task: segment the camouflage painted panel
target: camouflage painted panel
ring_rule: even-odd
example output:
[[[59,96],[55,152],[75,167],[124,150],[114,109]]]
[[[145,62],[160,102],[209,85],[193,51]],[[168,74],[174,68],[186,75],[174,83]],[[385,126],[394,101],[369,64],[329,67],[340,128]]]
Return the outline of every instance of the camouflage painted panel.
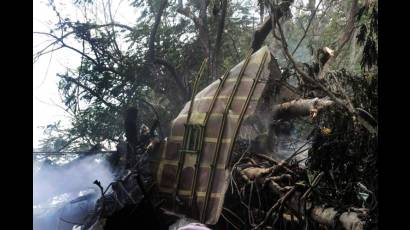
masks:
[[[270,76],[269,64],[271,60],[270,52],[266,46],[256,52],[250,57],[249,62],[245,67],[242,78],[234,95],[232,103],[228,111],[224,128],[222,126],[223,114],[227,106],[228,100],[231,95],[244,62],[243,61],[230,70],[229,75],[221,89],[219,95],[215,95],[221,80],[217,80],[201,91],[195,97],[190,122],[192,124],[205,125],[203,143],[200,153],[183,153],[183,160],[179,161],[180,157],[178,150],[182,147],[186,123],[190,102],[188,102],[177,117],[172,122],[171,134],[161,156],[157,176],[160,191],[166,198],[166,207],[174,211],[187,214],[191,218],[198,219],[206,209],[204,224],[214,224],[218,221],[223,205],[224,197],[228,184],[228,172],[226,164],[230,154],[229,150],[234,141],[234,134],[239,122],[241,111],[245,112],[245,117],[253,113]],[[215,171],[208,201],[205,200],[208,183],[210,179],[211,169]],[[192,198],[191,190],[195,180],[196,184],[195,188],[196,198],[193,205],[189,205]],[[198,155],[200,158],[197,178],[193,178]],[[222,128],[223,130],[219,151],[217,151],[218,134]],[[213,96],[217,96],[214,107],[209,111]],[[204,124],[206,113],[210,113],[208,123]],[[216,153],[216,166],[210,166]],[[178,166],[182,161],[180,176],[178,177]],[[176,192],[179,201],[175,202],[173,195]],[[260,74],[258,82],[254,81],[259,70]],[[251,97],[250,102],[246,108],[247,97]],[[208,204],[204,207],[204,203]],[[178,186],[178,191],[175,191]]]

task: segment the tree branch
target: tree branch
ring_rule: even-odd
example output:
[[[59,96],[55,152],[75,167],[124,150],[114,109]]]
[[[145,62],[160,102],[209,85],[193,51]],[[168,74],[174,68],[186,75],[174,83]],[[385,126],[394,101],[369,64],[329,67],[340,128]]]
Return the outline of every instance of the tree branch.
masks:
[[[318,79],[323,79],[327,72],[328,72],[330,65],[336,58],[340,53],[345,44],[351,39],[353,32],[355,29],[354,25],[357,12],[358,12],[358,0],[352,0],[352,5],[350,11],[349,18],[346,24],[344,33],[342,35],[339,39],[338,41],[339,45],[337,49],[335,50],[334,54],[323,66],[318,75]]]
[[[181,80],[178,75],[176,70],[173,65],[169,62],[165,60],[161,59],[155,57],[155,39],[161,20],[162,15],[164,11],[167,6],[168,2],[167,0],[162,0],[159,8],[158,12],[155,17],[155,21],[152,30],[150,31],[150,35],[148,45],[148,62],[151,64],[159,64],[163,66],[169,71],[182,95],[184,101],[188,98],[188,93],[186,90],[186,88]]]
[[[279,30],[282,41],[282,46],[285,53],[288,59],[292,64],[297,72],[302,76],[303,80],[306,80],[314,85],[318,86],[321,90],[325,92],[332,100],[344,108],[346,108],[351,114],[355,114],[355,111],[353,107],[346,105],[348,104],[337,97],[329,90],[323,85],[319,82],[311,77],[298,66],[293,58],[293,57],[289,52],[286,40],[282,29],[280,23],[276,20],[275,20]]]
[[[96,29],[104,27],[117,27],[129,30],[129,31],[134,32],[135,30],[135,29],[127,25],[122,24],[114,22],[111,23],[98,25],[99,24],[90,24],[90,29]]]
[[[227,34],[231,40],[232,42],[232,44],[236,54],[235,58],[235,62],[238,62],[239,64],[241,56],[240,55],[237,48],[236,43],[234,39],[230,33],[227,33]]]
[[[354,107],[349,98],[346,97],[347,101],[343,100],[339,98],[322,84],[319,81],[312,78],[298,66],[292,56],[289,52],[286,40],[283,31],[279,22],[275,19],[281,38],[282,46],[285,54],[288,59],[292,64],[297,72],[301,75],[303,79],[308,81],[319,88],[330,97],[331,100],[343,108],[344,108],[349,112],[355,122],[357,117],[359,122],[359,123],[363,125],[370,133],[375,133],[376,128],[370,127],[364,123],[364,120]],[[357,7],[357,0],[354,0],[351,12],[350,23],[351,27],[347,26],[352,32],[354,25],[354,17]],[[343,38],[341,42],[342,46],[339,46],[339,52],[343,45],[351,38],[351,34],[347,33],[346,31],[350,31],[347,29],[344,34],[342,37]],[[325,62],[325,66],[327,63],[327,69],[329,61]],[[335,54],[330,59],[334,60]],[[322,74],[326,74],[323,71]],[[324,69],[321,70],[324,71]]]
[[[188,7],[185,7],[184,9],[183,5],[182,0],[178,0],[178,5],[177,12],[191,19],[198,28],[200,25],[199,18],[194,15]]]
[[[157,58],[153,61],[155,61],[155,63],[159,64],[165,67],[171,74],[171,75],[174,79],[176,84],[177,84],[178,88],[181,92],[184,100],[188,99],[189,96],[185,86],[184,85],[177,73],[176,70],[172,64],[165,60],[159,59]]]
[[[300,117],[307,116],[315,117],[320,110],[326,107],[333,105],[333,101],[329,100],[325,98],[315,98],[313,99],[299,99],[284,103],[276,105],[272,107],[273,117],[274,120],[281,119],[291,119],[296,117]]]
[[[76,79],[71,77],[65,76],[58,75],[66,80],[72,82],[89,92],[92,95],[102,102],[104,104],[110,108],[112,109],[116,107],[112,104],[108,102],[101,96],[92,89],[89,87],[83,84]]]
[[[46,35],[52,37],[57,41],[61,43],[62,46],[72,50],[77,53],[86,58],[92,62],[99,68],[100,68],[101,73],[103,71],[109,71],[116,74],[121,76],[121,74],[117,71],[115,69],[106,67],[99,63],[99,62],[92,58],[88,55],[81,51],[76,48],[73,47],[66,44],[63,39],[69,35],[74,33],[75,32],[71,32],[61,37],[57,37],[56,35],[48,33],[42,32],[32,32],[35,34],[39,34]]]
[[[158,12],[155,17],[155,21],[152,29],[150,32],[149,40],[148,45],[148,58],[150,63],[153,63],[155,58],[155,40],[158,28],[161,21],[161,18],[164,11],[168,3],[168,1],[166,0],[162,0],[159,8]]]
[[[254,52],[256,52],[262,45],[269,33],[272,29],[272,21],[271,16],[268,16],[265,20],[256,30],[253,35],[251,47],[253,48]]]
[[[73,138],[72,138],[69,140],[68,140],[66,144],[65,144],[57,150],[56,151],[56,152],[60,152],[65,149],[75,141],[81,137],[82,136],[77,136]]]
[[[310,18],[307,26],[305,30],[304,28],[304,33],[300,40],[299,41],[295,48],[292,52],[292,55],[294,55],[297,50],[302,42],[306,36],[310,26],[313,20],[320,5],[323,0],[320,0],[320,1],[313,12]]]
[[[316,83],[316,81],[312,78],[298,66],[296,62],[293,58],[288,49],[288,45],[286,40],[282,29],[280,24],[278,20],[274,19],[276,21],[272,22],[277,24],[281,39],[282,47],[285,53],[285,54],[288,59],[292,64],[296,70],[302,77],[305,80],[311,83]]]
[[[207,0],[203,0],[199,2],[201,3],[199,17],[195,16],[192,12],[189,7],[183,7],[182,0],[178,0],[178,5],[177,12],[191,19],[194,23],[199,32],[199,39],[204,49],[206,55],[208,58],[210,53],[209,44],[209,39],[208,28],[206,22],[207,16],[207,12],[206,10],[209,3],[209,1]]]

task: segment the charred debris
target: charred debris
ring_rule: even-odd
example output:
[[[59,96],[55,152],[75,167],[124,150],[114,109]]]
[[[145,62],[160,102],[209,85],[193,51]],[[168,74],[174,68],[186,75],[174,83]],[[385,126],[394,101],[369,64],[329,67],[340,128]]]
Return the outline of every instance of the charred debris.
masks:
[[[184,199],[177,182],[172,184],[174,196],[164,198],[159,180],[158,166],[162,160],[161,155],[165,152],[164,147],[171,140],[158,135],[159,122],[155,121],[150,127],[141,124],[137,109],[130,107],[125,116],[125,127],[128,143],[120,143],[110,160],[117,171],[118,179],[106,187],[102,187],[99,182],[95,181],[101,192],[93,213],[80,228],[85,229],[134,229],[143,226],[147,229],[189,229],[211,228],[216,229],[377,229],[378,206],[377,201],[377,127],[377,83],[353,76],[344,71],[332,73],[332,77],[350,91],[340,91],[334,98],[350,98],[352,104],[361,104],[362,108],[351,111],[327,95],[323,88],[312,86],[312,82],[301,83],[295,90],[309,93],[304,95],[295,93],[290,97],[283,96],[286,89],[277,82],[287,77],[289,70],[278,71],[273,56],[268,68],[267,76],[275,81],[268,82],[258,103],[272,103],[267,110],[265,105],[253,112],[259,116],[247,116],[242,126],[259,123],[254,120],[261,117],[268,121],[263,132],[256,133],[252,138],[244,138],[240,134],[235,140],[226,169],[226,187],[217,221],[211,225],[197,213],[192,213],[192,203],[199,202],[199,208],[203,206],[198,197],[193,201]],[[280,140],[294,140],[296,134],[298,143],[297,148],[287,148],[288,154],[280,154],[285,148],[280,146]],[[176,177],[178,164],[183,170],[183,163],[179,162],[169,177]],[[174,199],[171,206],[167,205],[167,199]],[[203,163],[199,159],[195,166]],[[270,98],[264,98],[267,93]]]

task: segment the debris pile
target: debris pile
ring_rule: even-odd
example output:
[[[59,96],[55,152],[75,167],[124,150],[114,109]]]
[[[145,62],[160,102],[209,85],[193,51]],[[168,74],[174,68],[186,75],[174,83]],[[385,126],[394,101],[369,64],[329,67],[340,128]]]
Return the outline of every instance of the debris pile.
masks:
[[[119,178],[104,189],[100,185],[101,197],[97,202],[95,214],[84,224],[83,229],[121,229],[144,226],[154,229],[185,229],[180,224],[189,217],[186,228],[197,229],[206,227],[194,221],[206,224],[212,229],[332,229],[336,228],[356,230],[369,229],[377,226],[377,175],[377,133],[365,125],[359,125],[355,116],[348,114],[327,97],[318,98],[276,99],[270,82],[281,75],[264,47],[251,58],[251,52],[242,64],[234,67],[231,80],[227,75],[220,81],[212,84],[196,95],[198,103],[189,103],[174,121],[170,139],[162,140],[155,135],[156,123],[150,128],[145,126],[140,133],[136,132],[136,110],[126,119],[126,133],[128,142],[117,146],[117,163]],[[295,125],[299,119],[311,128],[305,144],[301,144],[291,153],[288,148],[285,155],[278,141],[290,137],[289,133],[302,131]],[[362,104],[364,109],[359,109],[359,123],[377,127],[377,121],[365,110],[374,107],[374,97],[370,97],[359,90],[352,90],[358,94],[352,96],[354,104]],[[254,123],[262,124],[266,132],[257,131],[253,138],[247,138],[239,127],[253,127]],[[268,82],[258,92],[259,96],[255,97],[252,90],[262,82],[243,77],[244,73],[248,76],[263,74]],[[349,80],[344,72],[339,81],[346,81],[354,88],[356,83],[363,89],[373,91],[375,86]],[[251,88],[246,97],[235,95],[239,86]],[[225,94],[218,94],[225,89],[224,80],[229,83]],[[247,108],[254,97],[251,113]],[[235,98],[237,107],[230,107]],[[247,111],[249,116],[241,123]],[[369,111],[376,116],[378,111]]]
[[[312,145],[309,149],[305,165],[294,158],[301,152],[298,150],[285,160],[277,160],[273,158],[274,154],[252,152],[244,143],[238,145],[234,153],[235,157],[230,174],[230,184],[226,195],[222,217],[217,225],[222,229],[226,229],[227,225],[234,229],[332,229],[336,228],[349,229],[372,229],[377,226],[377,180],[373,179],[377,176],[377,136],[370,133],[363,127],[355,126],[353,119],[336,107],[321,111],[313,121],[315,127],[311,135]]]

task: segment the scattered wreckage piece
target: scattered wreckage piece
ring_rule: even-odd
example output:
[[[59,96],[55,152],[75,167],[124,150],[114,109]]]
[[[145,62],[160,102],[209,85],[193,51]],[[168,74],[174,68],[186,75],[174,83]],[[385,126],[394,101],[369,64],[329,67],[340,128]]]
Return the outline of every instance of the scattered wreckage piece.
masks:
[[[172,122],[171,133],[160,159],[157,177],[160,192],[166,200],[164,206],[168,209],[185,214],[206,224],[214,224],[218,221],[223,205],[224,195],[228,185],[230,156],[234,142],[240,130],[242,120],[255,112],[269,80],[272,76],[270,68],[275,68],[272,59],[270,52],[266,46],[254,53],[250,50],[245,60],[226,73],[222,78],[214,82],[200,92],[189,102],[185,106],[176,119]]]
[[[94,211],[94,215],[90,216],[81,227],[81,229],[110,229],[110,225],[114,222],[114,229],[118,227],[115,223],[122,222],[121,216],[125,211],[129,215],[136,215],[136,210],[144,209],[145,215],[150,215],[153,219],[159,217],[156,207],[152,202],[153,177],[154,177],[152,168],[155,166],[154,160],[155,154],[159,150],[160,144],[159,138],[155,136],[153,131],[158,124],[156,121],[150,129],[144,125],[141,133],[134,139],[130,138],[135,143],[127,142],[122,142],[117,145],[117,151],[114,158],[116,169],[117,179],[104,187],[97,181],[93,182],[101,189],[101,197],[97,200]],[[154,224],[158,224],[158,221],[150,221]],[[134,130],[133,135],[137,134]]]

